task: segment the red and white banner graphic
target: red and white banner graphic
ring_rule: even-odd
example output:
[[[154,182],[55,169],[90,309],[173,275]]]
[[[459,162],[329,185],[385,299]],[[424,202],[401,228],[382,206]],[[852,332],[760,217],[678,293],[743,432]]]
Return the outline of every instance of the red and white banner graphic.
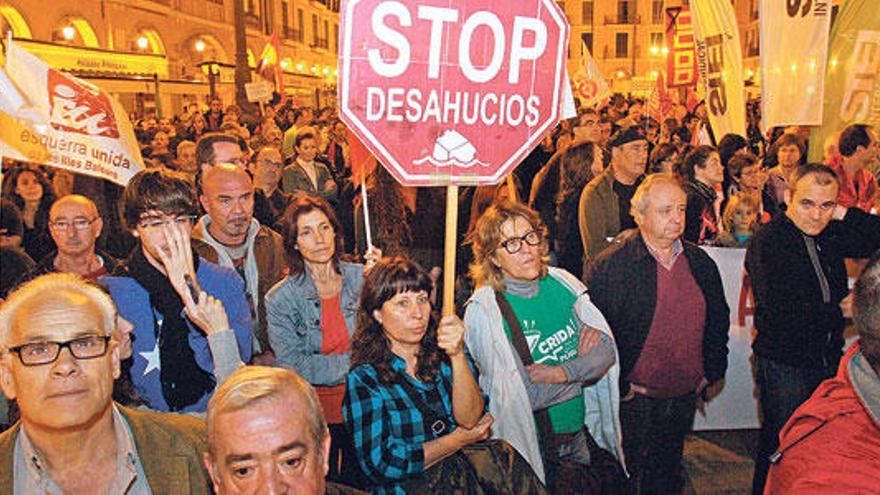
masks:
[[[689,6],[685,5],[681,7],[666,8],[666,33],[667,47],[669,51],[667,58],[667,72],[668,76],[667,87],[671,88],[697,85],[698,71],[696,52],[696,40],[693,25],[693,19]]]
[[[9,158],[52,166],[78,173],[104,178],[124,186],[133,175],[144,168],[139,148],[125,110],[111,96],[89,83],[54,69],[10,39],[7,44],[6,65],[0,72],[0,145],[3,155]]]

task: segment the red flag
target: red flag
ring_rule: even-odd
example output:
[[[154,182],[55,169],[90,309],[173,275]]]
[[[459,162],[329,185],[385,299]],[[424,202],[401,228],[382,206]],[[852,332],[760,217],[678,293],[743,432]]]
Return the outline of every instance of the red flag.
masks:
[[[286,101],[286,95],[284,91],[283,76],[280,64],[280,47],[277,35],[274,31],[265,46],[261,54],[257,69],[257,73],[270,82],[274,83],[275,89],[280,95],[282,104]]]
[[[659,74],[654,88],[648,101],[648,106],[647,110],[648,116],[661,123],[673,112],[673,102],[666,85],[663,73]]]
[[[375,168],[377,164],[376,160],[370,152],[357,137],[357,136],[348,129],[349,155],[353,183],[357,185],[363,184],[366,178]]]

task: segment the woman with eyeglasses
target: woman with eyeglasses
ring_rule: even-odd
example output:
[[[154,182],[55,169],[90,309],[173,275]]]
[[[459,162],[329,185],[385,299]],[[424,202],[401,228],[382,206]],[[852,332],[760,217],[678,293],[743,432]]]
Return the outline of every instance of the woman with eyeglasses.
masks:
[[[490,412],[495,418],[493,437],[506,440],[522,454],[552,493],[613,493],[622,487],[623,477],[615,458],[621,459],[618,401],[616,346],[608,326],[598,309],[592,304],[582,283],[566,271],[548,266],[546,231],[535,211],[521,204],[501,202],[490,207],[479,220],[473,235],[474,262],[471,267],[471,275],[478,288],[469,301],[465,314],[467,347],[481,372],[479,385],[489,397]]]
[[[113,276],[100,278],[100,282],[108,288],[121,316],[133,325],[130,377],[136,393],[150,409],[185,413],[204,412],[215,387],[252,356],[252,339],[250,314],[241,278],[232,269],[216,265],[198,257],[191,246],[191,234],[197,206],[193,184],[182,174],[163,169],[149,169],[136,174],[127,185],[121,201],[122,214],[126,226],[140,242]]]

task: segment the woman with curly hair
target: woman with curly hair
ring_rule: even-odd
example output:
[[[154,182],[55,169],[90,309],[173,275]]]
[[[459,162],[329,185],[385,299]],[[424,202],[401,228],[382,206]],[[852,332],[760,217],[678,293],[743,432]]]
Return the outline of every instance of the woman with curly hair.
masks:
[[[9,175],[4,181],[3,197],[11,200],[20,210],[24,226],[22,248],[34,261],[38,262],[53,251],[54,244],[49,234],[49,211],[56,198],[51,183],[43,171],[38,167],[27,164],[21,164],[9,171]]]
[[[548,242],[545,229],[537,212],[521,204],[500,201],[489,208],[478,221],[473,236],[474,261],[470,272],[478,288],[469,301],[465,314],[467,347],[481,371],[480,385],[490,398],[490,411],[496,419],[492,437],[506,440],[520,452],[553,493],[613,493],[622,486],[623,478],[616,459],[622,459],[618,413],[618,367],[614,339],[603,316],[593,304],[583,284],[565,270],[548,266]]]
[[[471,465],[458,453],[489,437],[493,417],[485,413],[485,401],[478,386],[472,365],[464,350],[464,324],[455,316],[446,316],[438,323],[432,315],[428,294],[431,289],[431,278],[414,262],[401,258],[387,258],[378,262],[366,276],[361,294],[357,329],[352,342],[351,366],[343,409],[347,427],[352,433],[359,464],[371,481],[373,493],[412,493],[429,490],[439,493],[482,493],[487,478],[497,482],[488,490],[494,493],[543,493],[533,474],[531,482],[521,474],[531,472],[507,444],[495,443],[506,453],[493,458],[494,462]],[[497,468],[507,458],[507,468]]]

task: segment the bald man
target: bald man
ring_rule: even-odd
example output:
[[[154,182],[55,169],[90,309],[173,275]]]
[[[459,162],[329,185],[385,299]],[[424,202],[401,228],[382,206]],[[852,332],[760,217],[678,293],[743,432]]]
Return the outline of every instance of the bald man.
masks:
[[[199,199],[206,213],[199,221],[193,230],[193,238],[202,242],[193,244],[201,256],[208,260],[234,269],[244,281],[245,295],[251,308],[255,363],[270,364],[274,359],[267,337],[265,309],[262,303],[266,292],[283,277],[287,264],[283,240],[280,235],[253,218],[254,206],[254,186],[247,172],[233,164],[219,164],[205,171],[202,177],[202,193]]]
[[[96,240],[100,236],[103,226],[103,222],[93,201],[82,195],[73,194],[62,197],[52,205],[49,215],[49,227],[51,236],[58,249],[44,258],[21,280],[29,280],[43,274],[57,272],[76,274],[87,279],[94,280],[113,271],[119,263],[114,258],[96,249]]]
[[[263,225],[274,226],[284,213],[290,201],[290,195],[281,190],[280,183],[282,172],[284,165],[281,154],[275,147],[264,147],[258,153],[253,163],[249,165],[251,171],[254,178],[255,193],[254,198],[254,215]]]

